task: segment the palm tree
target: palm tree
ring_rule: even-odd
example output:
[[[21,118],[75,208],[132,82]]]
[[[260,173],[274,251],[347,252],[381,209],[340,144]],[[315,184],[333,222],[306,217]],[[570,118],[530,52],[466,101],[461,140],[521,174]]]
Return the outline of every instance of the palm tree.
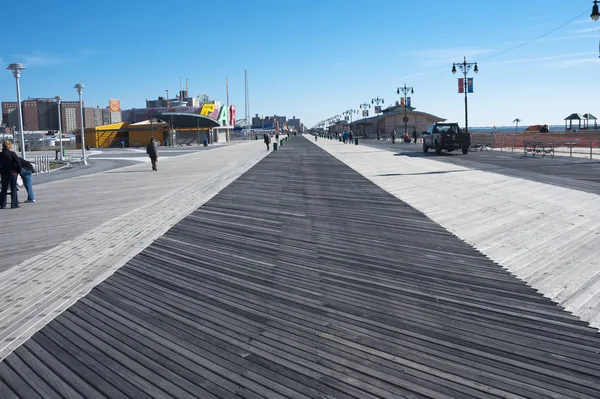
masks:
[[[518,134],[518,126],[521,121],[519,118],[517,118],[513,120],[513,123],[516,123],[516,131]]]

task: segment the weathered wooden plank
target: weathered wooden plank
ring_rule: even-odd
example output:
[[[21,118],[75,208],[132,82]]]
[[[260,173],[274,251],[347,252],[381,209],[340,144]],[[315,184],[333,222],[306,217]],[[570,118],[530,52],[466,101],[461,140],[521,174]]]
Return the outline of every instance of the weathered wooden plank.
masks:
[[[147,247],[43,329],[7,359],[16,356],[32,371],[55,362],[69,364],[68,370],[58,367],[55,378],[69,384],[70,378],[108,396],[109,389],[129,395],[186,397],[197,387],[208,397],[288,398],[436,398],[461,397],[594,398],[600,390],[600,336],[586,324],[541,295],[452,234],[308,142],[295,141],[266,158]],[[32,344],[40,345],[35,361],[28,352]],[[39,380],[52,379],[52,371]],[[80,353],[76,359],[68,353]]]

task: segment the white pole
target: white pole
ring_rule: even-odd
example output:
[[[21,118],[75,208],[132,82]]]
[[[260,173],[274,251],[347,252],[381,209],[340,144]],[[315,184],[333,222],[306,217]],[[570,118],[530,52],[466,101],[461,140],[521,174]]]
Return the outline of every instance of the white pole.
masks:
[[[85,87],[83,84],[79,83],[74,86],[74,88],[78,90],[77,91],[79,96],[80,113],[81,121],[81,134],[82,152],[82,156],[83,166],[87,165],[85,150],[85,146],[84,123],[83,105],[82,100],[82,91]]]
[[[58,106],[58,120],[59,140],[59,149],[60,151],[59,156],[59,160],[63,162],[63,151],[62,134],[61,113],[61,99],[63,99],[59,96],[56,96],[55,98],[57,102]]]
[[[25,151],[25,145],[23,123],[22,110],[21,106],[20,91],[20,82],[19,84],[20,72],[26,68],[22,64],[18,63],[11,63],[7,69],[12,71],[16,81],[17,101],[18,114],[19,120],[19,124],[21,143],[21,157],[26,160]]]
[[[25,149],[25,144],[24,133],[23,120],[21,103],[20,88],[19,79],[20,73],[17,72],[15,78],[16,76],[16,81],[17,99],[18,107],[19,125],[21,141],[21,157],[26,160]]]

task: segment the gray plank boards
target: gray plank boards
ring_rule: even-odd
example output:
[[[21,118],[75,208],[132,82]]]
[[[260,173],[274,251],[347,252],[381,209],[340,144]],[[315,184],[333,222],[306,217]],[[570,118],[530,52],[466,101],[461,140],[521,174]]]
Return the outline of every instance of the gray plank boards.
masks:
[[[296,139],[270,155],[166,233],[39,332],[0,364],[0,393],[21,399],[45,389],[54,397],[241,398],[518,398],[597,398],[600,387],[600,334],[544,297],[426,217],[379,188],[308,141]]]

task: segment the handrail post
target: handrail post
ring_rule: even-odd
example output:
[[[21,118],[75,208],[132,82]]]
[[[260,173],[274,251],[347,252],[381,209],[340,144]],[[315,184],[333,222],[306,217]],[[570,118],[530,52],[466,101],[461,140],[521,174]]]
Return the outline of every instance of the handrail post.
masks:
[[[572,143],[570,143],[570,157],[572,157],[572,151],[573,147]]]
[[[594,143],[590,142],[590,159],[592,159],[592,156],[593,144]]]

